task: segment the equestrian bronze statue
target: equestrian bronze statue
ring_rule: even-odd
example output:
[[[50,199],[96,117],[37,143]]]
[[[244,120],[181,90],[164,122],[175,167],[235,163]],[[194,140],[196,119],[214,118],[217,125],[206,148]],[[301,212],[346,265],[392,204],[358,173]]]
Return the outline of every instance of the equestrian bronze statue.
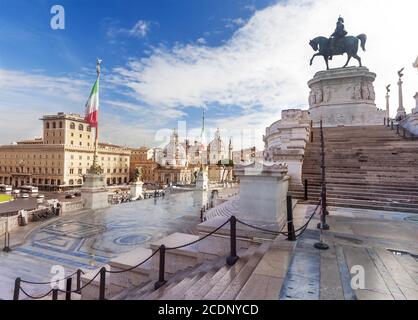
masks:
[[[323,56],[326,64],[327,70],[329,70],[329,60],[332,60],[332,56],[347,54],[348,58],[346,64],[342,67],[346,68],[350,61],[352,57],[359,61],[360,68],[362,65],[361,59],[358,55],[359,45],[359,40],[361,47],[364,51],[366,50],[365,45],[366,45],[367,37],[365,34],[361,34],[356,37],[352,36],[347,36],[347,32],[344,25],[344,19],[341,17],[338,18],[336,29],[330,38],[322,37],[317,37],[309,42],[314,51],[319,51],[315,54],[314,54],[310,61],[310,65],[312,65],[314,58],[318,56]]]

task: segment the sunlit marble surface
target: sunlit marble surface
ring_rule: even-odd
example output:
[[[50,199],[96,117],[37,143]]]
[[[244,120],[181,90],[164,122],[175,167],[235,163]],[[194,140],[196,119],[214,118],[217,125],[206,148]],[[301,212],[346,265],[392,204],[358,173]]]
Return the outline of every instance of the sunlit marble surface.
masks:
[[[54,265],[62,265],[68,275],[78,268],[96,268],[119,254],[129,251],[137,247],[147,247],[149,243],[174,232],[192,232],[199,221],[200,213],[200,203],[195,200],[196,192],[185,192],[171,195],[167,195],[163,198],[145,200],[117,205],[104,210],[62,218],[35,230],[24,244],[16,248],[10,253],[0,253],[0,299],[11,299],[14,279],[18,277],[33,281],[49,281],[51,277],[50,268]],[[40,292],[46,291],[44,287]],[[35,292],[39,291],[31,287]]]

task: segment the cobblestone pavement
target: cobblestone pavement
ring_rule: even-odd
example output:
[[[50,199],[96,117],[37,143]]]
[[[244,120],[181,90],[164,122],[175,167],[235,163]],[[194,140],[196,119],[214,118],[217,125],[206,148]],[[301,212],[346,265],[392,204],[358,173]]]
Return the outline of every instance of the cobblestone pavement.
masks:
[[[95,268],[121,253],[129,251],[136,247],[146,247],[149,242],[178,231],[193,233],[199,221],[201,203],[197,200],[194,191],[172,195],[168,195],[163,198],[145,200],[117,205],[105,210],[70,216],[64,216],[34,230],[23,245],[15,247],[11,253],[0,252],[0,298],[9,300],[12,296],[13,281],[17,277],[33,281],[48,281],[51,277],[50,270],[52,265],[63,265],[68,275],[78,268]],[[46,288],[40,288],[41,293]]]

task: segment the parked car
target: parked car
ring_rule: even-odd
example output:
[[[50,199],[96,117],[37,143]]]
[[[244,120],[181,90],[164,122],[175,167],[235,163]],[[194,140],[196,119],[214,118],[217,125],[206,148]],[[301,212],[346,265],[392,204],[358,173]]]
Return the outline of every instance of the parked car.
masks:
[[[20,194],[20,190],[18,189],[16,189],[12,191],[12,194],[17,194],[15,195]]]
[[[73,194],[68,194],[64,197],[67,199],[70,199],[75,198],[75,195]]]
[[[20,196],[23,198],[29,198],[29,194],[25,193],[24,193]]]
[[[39,199],[43,199],[45,196],[42,194],[40,194],[36,197]]]
[[[81,192],[79,191],[78,191],[73,194],[77,197],[81,196]]]

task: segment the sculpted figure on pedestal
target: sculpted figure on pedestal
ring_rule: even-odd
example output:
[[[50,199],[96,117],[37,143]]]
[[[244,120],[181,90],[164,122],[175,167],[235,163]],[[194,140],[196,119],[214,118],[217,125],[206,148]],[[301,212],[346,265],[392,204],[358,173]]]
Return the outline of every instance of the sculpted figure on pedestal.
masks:
[[[317,104],[322,102],[323,100],[323,93],[321,88],[316,88],[315,91],[315,99]]]
[[[309,105],[312,106],[316,103],[316,100],[315,93],[312,89],[310,92],[309,99]]]
[[[361,91],[362,89],[362,96],[363,100],[368,100],[370,99],[370,95],[369,88],[367,84],[363,83],[362,86]]]
[[[329,102],[330,98],[330,88],[327,86],[325,86],[323,90],[323,98],[324,102]]]
[[[369,99],[374,101],[375,99],[375,92],[373,84],[369,83],[368,86],[369,95]]]
[[[361,84],[359,83],[358,83],[354,86],[353,95],[353,99],[356,100],[361,100],[362,98],[361,88]]]

